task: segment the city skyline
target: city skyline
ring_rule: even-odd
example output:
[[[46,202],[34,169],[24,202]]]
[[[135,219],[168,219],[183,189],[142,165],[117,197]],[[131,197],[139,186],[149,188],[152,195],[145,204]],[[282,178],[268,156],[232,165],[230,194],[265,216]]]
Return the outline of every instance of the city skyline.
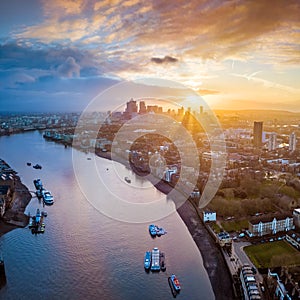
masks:
[[[299,60],[299,32],[300,24],[299,15],[300,5],[298,1],[220,2],[201,1],[164,3],[133,1],[50,1],[52,2],[33,0],[24,2],[14,0],[0,3],[1,18],[0,45],[1,111],[18,110],[30,111],[81,110],[96,96],[107,88],[123,80],[133,80],[146,77],[165,79],[179,82],[202,96],[211,109],[271,109],[299,112],[300,90],[298,86],[300,75]]]

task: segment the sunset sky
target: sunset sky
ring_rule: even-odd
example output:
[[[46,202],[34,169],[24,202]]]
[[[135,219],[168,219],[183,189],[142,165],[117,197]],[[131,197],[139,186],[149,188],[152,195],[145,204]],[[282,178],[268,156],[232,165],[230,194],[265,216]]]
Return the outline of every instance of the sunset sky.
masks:
[[[188,1],[134,1],[50,0],[10,0],[0,2],[0,86],[1,100],[0,111],[63,111],[82,110],[91,99],[106,88],[124,79],[129,80],[150,77],[173,80],[183,84],[198,92],[212,109],[279,109],[300,112],[300,1],[277,0],[241,1],[206,1],[202,0]]]

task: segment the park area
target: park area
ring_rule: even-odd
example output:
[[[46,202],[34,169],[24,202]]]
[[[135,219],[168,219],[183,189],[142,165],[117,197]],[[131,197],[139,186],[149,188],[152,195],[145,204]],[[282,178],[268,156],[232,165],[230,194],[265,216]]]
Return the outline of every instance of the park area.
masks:
[[[272,268],[282,266],[295,266],[300,265],[300,252],[284,240],[276,241],[264,243],[257,245],[253,245],[245,247],[244,250],[253,263],[257,268]]]

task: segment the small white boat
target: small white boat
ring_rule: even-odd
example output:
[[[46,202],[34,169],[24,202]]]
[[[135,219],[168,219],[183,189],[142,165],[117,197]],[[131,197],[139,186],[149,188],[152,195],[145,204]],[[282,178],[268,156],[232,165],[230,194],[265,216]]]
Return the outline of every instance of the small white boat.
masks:
[[[52,205],[54,202],[54,198],[51,194],[50,191],[46,190],[43,190],[42,192],[42,196],[43,200],[46,205]]]

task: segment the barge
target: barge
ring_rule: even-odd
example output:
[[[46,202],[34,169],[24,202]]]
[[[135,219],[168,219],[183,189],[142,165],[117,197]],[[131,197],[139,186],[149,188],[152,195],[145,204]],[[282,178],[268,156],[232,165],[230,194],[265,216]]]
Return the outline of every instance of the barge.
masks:
[[[158,248],[156,247],[154,248],[153,249],[151,255],[151,271],[160,271],[160,253]]]
[[[165,253],[161,252],[160,253],[159,255],[160,259],[160,268],[163,272],[164,271],[166,270],[165,257]]]

